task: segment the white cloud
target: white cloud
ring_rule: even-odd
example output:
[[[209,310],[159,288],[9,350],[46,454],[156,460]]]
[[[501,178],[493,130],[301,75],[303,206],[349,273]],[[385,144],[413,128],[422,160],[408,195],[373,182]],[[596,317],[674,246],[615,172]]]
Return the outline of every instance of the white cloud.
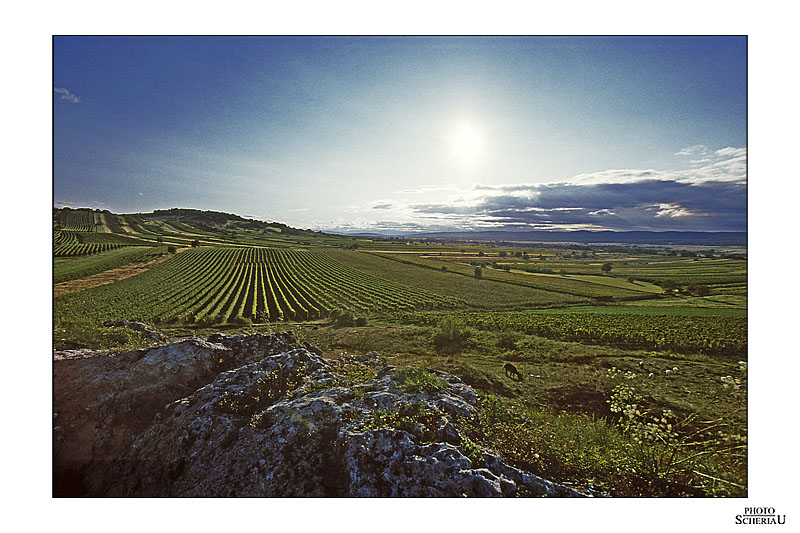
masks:
[[[675,155],[682,156],[689,156],[694,157],[707,155],[709,149],[704,145],[693,145],[695,146],[686,147],[675,153]]]
[[[453,185],[430,185],[428,186],[424,186],[414,189],[408,189],[396,191],[395,194],[425,194],[434,192],[447,191],[451,191],[458,190],[458,187]]]
[[[55,208],[62,208],[66,207],[74,209],[84,208],[95,209],[104,209],[113,210],[111,206],[99,201],[87,201],[83,200],[79,201],[63,200],[54,200],[53,204]]]
[[[477,185],[454,192],[449,199],[410,204],[410,220],[433,219],[460,227],[492,224],[496,226],[559,229],[583,228],[629,230],[703,230],[707,231],[742,230],[746,225],[746,149],[730,147],[714,151],[699,145],[682,150],[688,155],[696,156],[703,152],[707,161],[695,168],[668,170],[644,169],[618,169],[582,174],[561,182],[494,185]]]
[[[350,224],[364,228],[390,228],[393,220],[406,228],[447,229],[575,229],[734,231],[746,230],[747,204],[746,148],[728,147],[716,150],[700,145],[683,149],[680,153],[694,159],[696,166],[670,169],[615,169],[577,175],[570,179],[546,183],[472,184],[435,186],[431,185],[401,191],[391,199],[381,198],[348,211]],[[340,220],[325,227],[347,227]]]
[[[693,147],[685,148],[676,155],[699,156],[706,156],[698,159],[691,159],[690,164],[694,167],[688,170],[620,169],[603,171],[578,175],[567,182],[582,185],[599,184],[628,184],[649,181],[674,181],[680,183],[699,184],[713,182],[728,182],[746,184],[747,158],[747,148],[728,147],[712,152],[702,145],[698,145]],[[515,186],[500,188],[507,192],[512,191]]]
[[[620,169],[618,170],[610,170],[578,175],[567,182],[569,183],[582,185],[618,183],[619,184],[634,183],[649,180],[669,179],[666,172],[649,169],[644,170],[630,169]]]
[[[370,205],[370,209],[385,210],[391,209],[394,207],[394,203],[390,200],[377,200]]]
[[[54,92],[61,94],[60,99],[72,103],[79,103],[82,99],[80,97],[74,94],[65,88],[58,88],[54,87]]]
[[[657,206],[658,210],[654,217],[668,217],[673,218],[677,217],[697,215],[697,213],[694,213],[678,204],[666,203],[668,204],[660,204]]]
[[[727,148],[718,149],[715,153],[717,156],[724,157],[739,157],[746,156],[746,148],[725,147]]]

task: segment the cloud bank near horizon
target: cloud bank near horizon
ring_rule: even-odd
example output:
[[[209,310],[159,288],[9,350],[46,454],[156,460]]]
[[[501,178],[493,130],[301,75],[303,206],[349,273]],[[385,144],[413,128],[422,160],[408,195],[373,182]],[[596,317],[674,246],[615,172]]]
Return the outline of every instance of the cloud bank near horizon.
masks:
[[[675,155],[686,159],[684,170],[624,169],[582,174],[561,182],[496,185],[476,185],[468,190],[451,191],[451,195],[441,201],[404,203],[399,200],[377,202],[371,207],[386,214],[384,221],[340,224],[338,229],[395,232],[401,228],[408,231],[470,230],[534,230],[695,231],[747,231],[747,203],[746,148],[731,147],[712,150],[702,144],[680,150]],[[395,221],[390,222],[388,216],[396,216]]]
[[[351,204],[330,219],[310,208],[290,209],[252,217],[263,220],[276,220],[295,227],[349,233],[407,234],[442,231],[497,230],[527,231],[534,230],[570,231],[578,230],[647,231],[747,231],[747,153],[745,148],[729,146],[714,150],[702,145],[694,145],[677,151],[677,170],[635,169],[614,169],[576,175],[569,180],[534,183],[436,185],[397,190],[391,195],[378,197],[365,204]],[[55,202],[57,206],[81,207],[74,202]],[[222,206],[195,206],[199,208],[226,211]],[[107,208],[101,202],[89,207]]]

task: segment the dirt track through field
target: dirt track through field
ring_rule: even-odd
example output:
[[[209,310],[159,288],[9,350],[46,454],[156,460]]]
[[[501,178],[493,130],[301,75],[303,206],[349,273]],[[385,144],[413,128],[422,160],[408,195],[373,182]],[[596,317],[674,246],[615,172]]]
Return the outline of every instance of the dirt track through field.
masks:
[[[137,275],[146,271],[154,265],[161,262],[175,254],[165,254],[165,255],[147,262],[133,264],[109,270],[80,279],[59,283],[53,285],[54,294],[54,298],[60,296],[111,283]],[[177,249],[177,254],[190,248],[186,247]]]

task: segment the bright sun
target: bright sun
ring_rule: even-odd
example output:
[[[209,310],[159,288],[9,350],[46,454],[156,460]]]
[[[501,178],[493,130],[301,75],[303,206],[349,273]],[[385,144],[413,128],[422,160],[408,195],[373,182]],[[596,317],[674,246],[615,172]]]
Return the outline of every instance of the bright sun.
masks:
[[[468,121],[462,121],[455,128],[450,138],[451,152],[452,157],[465,166],[472,166],[483,157],[485,149],[484,135],[476,125]]]

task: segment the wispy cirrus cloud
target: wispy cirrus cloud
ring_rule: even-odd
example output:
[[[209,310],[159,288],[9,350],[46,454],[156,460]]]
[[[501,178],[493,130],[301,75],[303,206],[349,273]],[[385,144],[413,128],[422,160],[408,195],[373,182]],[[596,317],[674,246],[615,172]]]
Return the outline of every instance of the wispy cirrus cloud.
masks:
[[[77,103],[81,102],[81,98],[65,88],[60,88],[54,87],[54,92],[61,95],[58,99],[73,103]]]
[[[444,191],[456,191],[460,189],[456,186],[452,185],[428,185],[420,187],[413,189],[407,189],[396,191],[396,194],[427,194]]]

